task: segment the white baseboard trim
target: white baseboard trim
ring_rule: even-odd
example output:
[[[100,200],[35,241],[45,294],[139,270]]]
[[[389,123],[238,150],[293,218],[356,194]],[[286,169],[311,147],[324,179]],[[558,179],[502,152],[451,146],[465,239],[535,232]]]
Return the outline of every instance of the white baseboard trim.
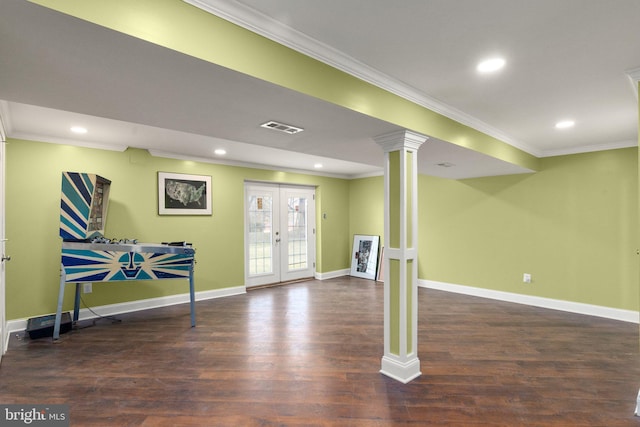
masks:
[[[618,309],[581,303],[572,302],[486,289],[427,280],[419,279],[417,286],[434,289],[509,302],[611,319],[632,323],[640,324],[640,314],[636,311]],[[101,316],[107,316],[185,303],[189,303],[189,293],[139,300],[91,308]],[[246,293],[245,285],[221,289],[196,292],[196,301],[200,301],[242,294]],[[10,334],[24,331],[27,326],[28,319],[9,319],[6,324],[6,338],[5,349],[7,348]],[[315,278],[319,280],[325,280],[349,275],[350,270],[346,269],[325,273],[316,273]],[[79,319],[84,320],[98,317],[85,308],[80,310]]]
[[[180,294],[162,297],[132,301],[96,307],[92,307],[92,310],[100,316],[111,316],[131,312],[180,304],[189,303],[189,293]],[[244,286],[233,287],[206,291],[195,292],[195,297],[196,301],[200,301],[247,293]],[[7,338],[12,333],[22,332],[26,330],[28,319],[15,319],[7,321]],[[83,320],[92,319],[98,317],[85,308],[82,308],[79,313],[79,320]]]
[[[599,317],[633,323],[640,323],[640,315],[638,311],[626,310],[580,303],[526,295],[453,284],[428,280],[418,279],[418,286],[428,288],[474,296],[509,302],[539,307],[586,315]]]
[[[315,279],[320,280],[324,280],[331,279],[339,277],[346,276],[350,274],[350,269],[346,269],[342,270],[338,270],[330,272],[322,273],[316,272],[315,275]]]
[[[406,384],[421,375],[419,358],[415,357],[405,362],[403,362],[392,356],[386,355],[382,357],[380,373],[381,373],[402,383]]]

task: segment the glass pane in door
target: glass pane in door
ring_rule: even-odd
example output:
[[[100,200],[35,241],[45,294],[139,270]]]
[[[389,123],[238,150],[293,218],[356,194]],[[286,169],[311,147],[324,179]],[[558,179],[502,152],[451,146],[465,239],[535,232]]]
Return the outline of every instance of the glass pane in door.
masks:
[[[307,225],[307,199],[304,197],[287,197],[288,247],[288,271],[308,268],[308,257],[307,250],[308,246]]]
[[[269,273],[273,273],[273,256],[272,252],[273,244],[273,200],[271,196],[267,195],[251,195],[249,198],[249,207],[248,214],[249,222],[248,226],[249,240],[249,275],[255,275]]]

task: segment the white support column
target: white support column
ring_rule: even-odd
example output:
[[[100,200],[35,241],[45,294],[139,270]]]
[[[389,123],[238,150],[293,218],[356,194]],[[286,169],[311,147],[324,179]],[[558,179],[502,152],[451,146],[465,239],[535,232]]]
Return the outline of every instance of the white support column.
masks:
[[[10,257],[6,256],[5,249],[5,204],[5,189],[6,149],[5,147],[8,128],[5,127],[8,116],[8,109],[6,101],[0,101],[0,258],[0,351],[0,360],[7,349],[9,336],[7,331],[6,320],[5,273],[5,261],[9,261]]]
[[[385,154],[384,187],[385,191],[384,239],[385,243],[384,256],[384,351],[380,372],[403,383],[407,383],[421,375],[420,364],[417,353],[418,344],[417,339],[417,278],[418,226],[417,177],[417,149],[427,140],[426,136],[404,130],[374,138],[383,149]]]
[[[630,79],[632,83],[634,93],[636,96],[636,101],[640,100],[640,67],[627,71],[627,74]],[[636,405],[634,415],[640,416],[640,390],[636,397]],[[638,137],[639,144],[640,142],[640,134]],[[640,253],[639,249],[636,250]],[[639,123],[640,126],[640,120]]]

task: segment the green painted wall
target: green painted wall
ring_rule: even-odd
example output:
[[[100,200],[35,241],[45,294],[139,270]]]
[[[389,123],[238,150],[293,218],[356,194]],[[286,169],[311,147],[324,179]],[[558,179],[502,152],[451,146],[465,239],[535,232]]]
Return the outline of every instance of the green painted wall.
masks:
[[[537,174],[453,181],[420,176],[420,241],[419,278],[627,309],[638,308],[638,263],[636,258],[638,198],[637,155],[634,148],[540,160],[511,146],[195,8],[179,0],[65,0],[33,0],[45,6],[350,109],[541,172]],[[153,158],[138,151],[115,153],[61,146],[12,140],[7,149],[7,252],[13,256],[7,267],[7,319],[53,312],[57,293],[59,241],[57,234],[60,171],[67,169],[99,173],[113,181],[107,235],[153,240],[192,240],[198,248],[197,287],[199,291],[243,284],[242,256],[241,197],[244,178],[318,185],[318,271],[327,272],[348,268],[352,234],[383,234],[383,187],[381,178],[346,181],[318,177]],[[157,217],[154,187],[158,170],[213,175],[214,188],[214,216],[206,218]],[[97,288],[87,301],[94,305],[184,292],[183,284],[110,285],[110,289]],[[533,285],[521,284],[524,271],[533,274]],[[29,178],[36,170],[38,179]]]
[[[142,241],[190,240],[197,247],[196,286],[198,291],[240,286],[244,284],[243,255],[242,193],[245,179],[317,185],[318,272],[331,272],[349,268],[353,234],[384,235],[383,177],[347,180],[150,157],[146,151],[130,149],[123,153],[10,139],[7,149],[7,251],[13,259],[6,267],[7,320],[54,312],[59,280],[60,239],[58,235],[60,179],[62,170],[89,171],[113,180],[106,236],[137,238]],[[458,181],[419,176],[419,278],[637,311],[640,298],[637,283],[640,274],[635,250],[638,246],[638,156],[636,148],[541,159],[544,169],[536,174],[471,179]],[[206,217],[157,216],[157,171],[212,175],[214,216]],[[187,292],[185,281],[96,284],[93,293],[83,296],[88,305],[95,306]],[[522,273],[532,273],[533,284],[522,284]],[[71,292],[67,292],[66,310],[72,307]]]
[[[541,159],[542,170],[536,174],[518,175],[461,180],[450,180],[424,176],[419,176],[419,278],[449,283],[629,310],[638,310],[639,293],[638,286],[639,269],[636,251],[638,244],[638,148],[623,149]],[[383,178],[356,179],[350,183],[351,209],[350,229],[352,234],[362,230],[369,234],[381,234],[383,217]],[[532,273],[533,284],[522,283],[522,273]]]
[[[381,240],[381,245],[385,245],[384,236],[384,178],[380,176],[369,178],[352,180],[349,184],[349,211],[350,247],[353,245],[353,235],[357,234],[366,235],[379,235]]]
[[[96,173],[112,181],[105,236],[119,238],[137,238],[140,242],[187,241],[194,243],[197,261],[195,277],[196,291],[210,290],[244,285],[243,253],[243,196],[245,180],[283,182],[317,186],[317,217],[326,212],[327,220],[317,219],[317,272],[339,271],[349,267],[349,228],[348,224],[349,192],[348,181],[333,178],[151,157],[145,150],[128,149],[125,153],[18,140],[10,140],[7,146],[6,195],[7,252],[13,256],[6,268],[7,319],[18,319],[55,312],[59,282],[61,240],[58,235],[61,171],[74,171]],[[212,175],[213,199],[213,216],[158,216],[157,211],[157,171]],[[167,281],[157,282],[96,284],[92,294],[82,296],[90,307],[188,292],[186,281]],[[73,307],[70,285],[66,295],[65,310]]]

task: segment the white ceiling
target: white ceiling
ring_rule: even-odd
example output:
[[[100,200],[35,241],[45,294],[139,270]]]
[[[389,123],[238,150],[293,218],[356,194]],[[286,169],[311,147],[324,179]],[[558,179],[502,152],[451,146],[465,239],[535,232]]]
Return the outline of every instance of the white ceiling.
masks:
[[[322,2],[291,0],[200,0],[198,5],[244,26],[487,133],[539,157],[637,145],[638,107],[629,75],[637,78],[640,62],[640,39],[637,35],[638,0],[455,0],[405,0],[400,4],[379,0],[326,0]],[[383,153],[372,138],[399,128],[390,124],[23,1],[2,0],[0,7],[0,101],[1,111],[9,137],[119,149],[129,146],[148,149],[157,155],[303,171],[348,177],[381,173]],[[419,151],[420,173],[455,178],[528,172],[523,168],[432,138]],[[508,65],[495,76],[478,76],[474,64],[487,55],[504,55]],[[291,136],[259,128],[260,124],[271,119],[305,128],[303,133]],[[577,126],[564,132],[554,129],[555,121],[571,117]],[[83,137],[72,136],[67,129],[74,123],[90,128]],[[223,160],[212,153],[217,147],[228,151]],[[312,168],[318,161],[324,165],[321,171]],[[439,163],[455,164],[445,169]]]

